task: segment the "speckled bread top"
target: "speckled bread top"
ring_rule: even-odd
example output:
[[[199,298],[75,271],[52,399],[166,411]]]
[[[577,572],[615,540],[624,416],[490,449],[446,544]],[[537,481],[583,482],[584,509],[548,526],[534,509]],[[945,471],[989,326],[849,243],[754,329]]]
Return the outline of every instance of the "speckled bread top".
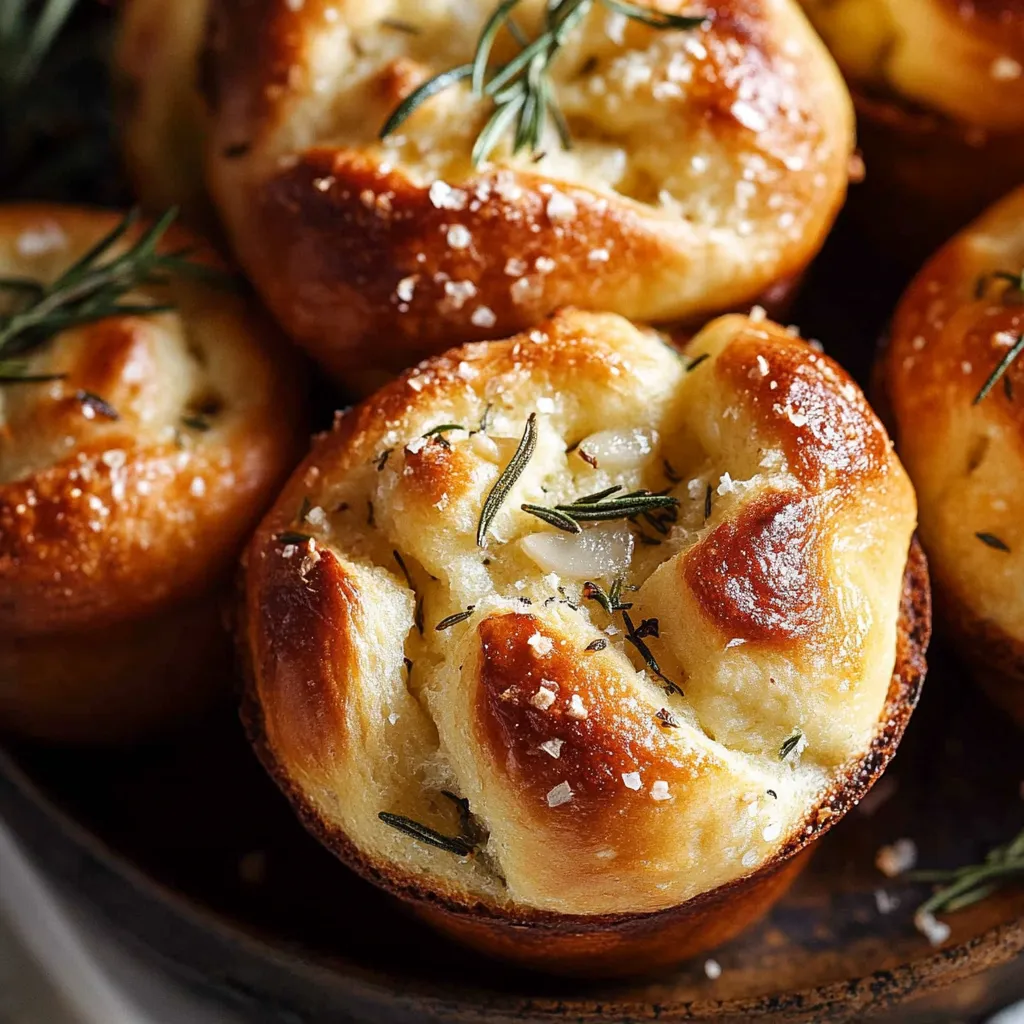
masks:
[[[656,31],[597,4],[565,40],[547,76],[572,135],[572,148],[564,150],[551,126],[536,155],[526,150],[513,157],[507,137],[478,170],[470,162],[474,140],[493,110],[463,83],[430,99],[382,143],[376,136],[395,107],[427,78],[468,60],[493,5],[492,0],[360,3],[216,0],[212,5],[203,75],[212,115],[207,171],[211,189],[240,259],[284,325],[331,370],[362,388],[456,342],[506,335],[529,326],[563,303],[610,310],[647,321],[690,317],[749,301],[778,280],[799,274],[819,246],[844,195],[853,136],[850,102],[833,63],[793,0],[732,0],[701,5],[711,20],[689,31]],[[524,0],[515,10],[516,24],[531,38],[537,34],[543,10],[541,0]],[[496,65],[516,51],[503,34],[494,47]],[[690,10],[676,0],[664,10]]]
[[[149,612],[194,592],[228,569],[263,502],[296,452],[297,394],[293,377],[282,361],[277,337],[236,292],[174,277],[166,287],[145,287],[123,297],[133,303],[173,302],[175,310],[157,315],[114,317],[68,330],[16,360],[29,375],[64,375],[57,381],[0,385],[0,633],[22,635],[98,626]],[[0,206],[0,276],[52,281],[115,226],[120,215],[57,205]],[[195,239],[173,228],[163,242],[168,251],[195,244]],[[217,267],[213,255],[199,250],[189,258]],[[121,253],[139,233],[135,229],[111,253]]]
[[[803,5],[844,71],[857,85],[886,89],[911,102],[984,129],[1002,132],[1024,132],[1024,3],[1017,0],[871,0],[802,0]]]
[[[313,828],[349,862],[457,901],[576,914],[636,913],[669,907],[753,872],[789,843],[845,766],[866,754],[879,727],[893,674],[904,567],[915,522],[914,494],[881,426],[852,380],[832,361],[774,323],[737,316],[716,320],[681,355],[619,317],[568,311],[511,340],[466,346],[421,364],[340,419],[297,472],[249,547],[243,643],[252,673],[253,728],[269,766]],[[678,503],[637,517],[589,521],[577,502],[612,487],[591,509],[643,489]],[[478,847],[468,859],[418,842],[380,821],[380,811],[400,815]],[[552,527],[521,506],[569,506],[584,521],[580,534]],[[490,494],[509,482],[509,464],[523,469],[492,518]],[[458,800],[467,800],[471,817],[461,822]]]
[[[884,366],[884,380],[894,415],[901,453],[921,498],[921,533],[938,581],[967,612],[1012,638],[1020,648],[1024,633],[1024,357],[1015,360],[983,400],[978,397],[1000,364],[1019,346],[1024,327],[1024,298],[1010,281],[987,276],[999,271],[1019,279],[1024,267],[1024,189],[1016,190],[956,237],[926,265],[904,295],[893,322],[890,347]]]

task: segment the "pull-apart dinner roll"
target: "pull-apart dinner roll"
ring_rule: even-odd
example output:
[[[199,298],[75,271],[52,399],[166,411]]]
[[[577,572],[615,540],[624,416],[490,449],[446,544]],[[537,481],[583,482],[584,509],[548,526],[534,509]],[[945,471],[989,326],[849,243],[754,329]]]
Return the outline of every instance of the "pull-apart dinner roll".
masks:
[[[923,269],[905,294],[893,322],[890,346],[881,368],[894,419],[899,447],[920,498],[921,537],[931,560],[941,607],[988,692],[1024,722],[1024,340],[1024,191],[1022,187],[999,203],[947,245]]]
[[[563,303],[608,310],[646,321],[673,321],[730,308],[801,272],[817,250],[844,196],[852,141],[852,110],[839,73],[794,0],[640,1],[652,21],[682,12],[708,15],[692,29],[656,28],[593,0],[568,5],[586,15],[571,26],[540,75],[563,118],[569,144],[560,139],[552,113],[538,142],[513,155],[514,123],[501,121],[474,167],[473,148],[496,108],[464,79],[426,99],[383,140],[377,137],[395,110],[429,79],[471,60],[496,0],[389,0],[381,3],[212,0],[203,78],[211,115],[207,180],[238,257],[283,325],[334,374],[360,390],[455,342],[504,336],[535,323]],[[521,0],[511,17],[522,39],[537,40],[544,30],[544,2]],[[503,28],[494,39],[490,69],[494,76],[520,52],[512,33]]]
[[[90,282],[114,289],[119,273],[103,273],[116,259],[140,261],[127,251],[146,236],[135,226],[57,286],[53,284],[119,223],[120,215],[53,205],[0,206],[0,428],[0,727],[48,738],[91,740],[128,738],[197,708],[217,692],[226,692],[231,647],[218,603],[242,544],[299,452],[298,393],[275,334],[238,293],[172,268],[180,260],[214,274],[217,263],[199,249],[150,266],[167,284],[146,284],[113,298]],[[195,245],[195,240],[171,227],[156,252],[171,254]],[[140,309],[88,323],[91,309],[111,302]],[[67,327],[55,334],[46,330],[47,311]],[[145,314],[142,306],[171,305],[164,313]]]
[[[468,345],[427,361],[340,418],[296,473],[249,548],[242,646],[250,666],[249,727],[259,754],[311,829],[351,867],[412,903],[440,927],[487,950],[551,970],[597,973],[644,971],[717,944],[762,913],[800,866],[796,854],[864,794],[894,751],[919,690],[929,620],[925,566],[911,546],[915,497],[885,433],[852,381],[834,363],[779,327],[738,316],[722,318],[700,333],[683,356],[617,316],[568,311],[509,341]]]
[[[203,168],[204,106],[199,90],[197,55],[201,45],[207,5],[206,0],[121,0],[113,62],[122,146],[125,161],[136,194],[148,210],[159,211],[173,205],[181,207],[192,224],[213,221],[206,194]]]
[[[810,17],[823,36],[850,82],[859,116],[859,139],[868,166],[865,187],[856,191],[858,205],[876,230],[902,236],[907,254],[925,253],[982,211],[984,207],[1024,180],[1024,6],[1017,0],[801,0]]]

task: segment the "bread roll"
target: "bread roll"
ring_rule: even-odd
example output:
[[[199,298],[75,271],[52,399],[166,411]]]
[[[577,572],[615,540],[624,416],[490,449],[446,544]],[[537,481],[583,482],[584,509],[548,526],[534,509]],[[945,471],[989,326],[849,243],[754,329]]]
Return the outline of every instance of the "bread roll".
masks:
[[[854,192],[856,212],[873,233],[898,241],[898,254],[918,261],[1000,196],[1024,180],[1024,9],[1018,0],[984,0],[968,4],[947,0],[802,0],[804,7],[829,46],[850,83],[859,114],[859,139],[867,165],[866,185]]]
[[[618,316],[567,311],[510,341],[472,344],[427,361],[340,418],[296,473],[250,545],[241,644],[251,675],[247,719],[258,751],[309,827],[345,861],[457,935],[486,949],[555,971],[627,972],[677,960],[725,939],[765,909],[797,868],[793,856],[863,794],[890,757],[917,695],[928,626],[926,572],[916,556],[905,574],[915,519],[914,494],[882,428],[854,383],[835,363],[769,321],[726,316],[702,331],[683,356]],[[449,849],[428,845],[380,819],[384,811],[448,836]],[[614,502],[659,504],[623,519]]]
[[[992,696],[1024,723],[1024,358],[1017,358],[983,398],[978,398],[1000,366],[1024,343],[1024,297],[1011,280],[990,276],[999,271],[1020,281],[1024,266],[1024,187],[999,202],[930,260],[905,293],[892,324],[891,342],[881,367],[901,454],[920,494],[920,535],[931,560],[938,598],[963,652]]]
[[[849,100],[836,69],[793,0],[746,0],[702,5],[711,20],[690,31],[658,31],[595,3],[552,60],[547,79],[570,127],[572,149],[563,148],[551,124],[538,152],[511,154],[508,133],[479,169],[471,165],[471,149],[492,108],[463,83],[429,99],[383,142],[377,136],[392,110],[427,78],[470,59],[493,0],[357,3],[214,0],[202,75],[211,112],[207,181],[237,255],[282,325],[338,378],[363,392],[422,357],[459,342],[507,335],[530,326],[562,303],[607,310],[647,321],[677,321],[747,303],[772,285],[798,275],[817,251],[845,194],[853,125]],[[524,0],[513,12],[517,26],[530,38],[537,36],[544,7],[540,0]],[[494,67],[516,52],[510,36],[502,34],[494,47]],[[690,10],[675,0],[659,5],[666,11]]]
[[[68,329],[17,357],[0,350],[5,376],[15,358],[17,373],[60,379],[0,383],[0,727],[40,737],[77,740],[128,739],[189,713],[227,689],[230,644],[222,626],[219,600],[244,541],[300,451],[302,432],[297,383],[274,332],[237,292],[174,275],[166,286],[144,286],[121,299],[130,304],[173,303],[173,310],[155,315],[123,315]],[[111,230],[120,216],[65,205],[0,206],[0,277],[51,282]],[[194,238],[172,228],[161,245],[168,252],[198,244]],[[200,249],[188,258],[215,268],[215,258]],[[19,292],[4,290],[0,297],[8,313]],[[136,228],[110,254],[120,254],[139,234]]]
[[[124,158],[136,195],[148,210],[158,213],[173,205],[181,208],[190,224],[212,228],[216,222],[206,195],[203,167],[205,109],[199,90],[197,56],[201,43],[206,14],[206,0],[124,0],[119,5],[119,18],[113,62],[119,125]]]

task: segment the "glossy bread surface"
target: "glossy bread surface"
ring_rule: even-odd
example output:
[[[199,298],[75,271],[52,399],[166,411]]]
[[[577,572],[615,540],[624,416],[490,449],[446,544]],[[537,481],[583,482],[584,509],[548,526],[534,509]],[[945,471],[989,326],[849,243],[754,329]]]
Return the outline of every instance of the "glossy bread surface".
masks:
[[[1019,277],[1024,266],[1024,188],[1005,198],[953,240],[928,262],[905,294],[893,322],[891,344],[884,363],[884,382],[894,415],[900,451],[920,496],[920,529],[939,591],[950,606],[950,620],[965,641],[965,650],[979,665],[998,668],[1017,681],[1011,687],[994,684],[1024,717],[1024,698],[1019,694],[1024,675],[1024,387],[1024,359],[1016,359],[990,393],[979,402],[979,392],[1024,333],[1024,297],[1010,283],[987,276],[998,270]]]
[[[30,375],[60,375],[60,380],[0,386],[0,645],[5,653],[0,716],[19,720],[22,703],[47,705],[52,681],[54,714],[61,714],[59,694],[65,683],[78,691],[74,707],[87,717],[89,705],[102,717],[104,701],[91,686],[144,690],[135,676],[151,651],[170,652],[179,640],[156,639],[161,630],[146,617],[166,613],[168,636],[177,637],[196,616],[178,609],[184,601],[205,603],[211,588],[220,587],[260,510],[296,456],[301,430],[295,374],[286,368],[277,336],[236,291],[174,277],[166,287],[150,286],[124,296],[131,303],[172,303],[175,309],[155,315],[114,317],[66,330],[16,361]],[[0,207],[0,275],[50,282],[114,227],[120,215],[52,205]],[[210,605],[195,635],[194,650],[204,649],[206,622],[220,630],[216,607]],[[173,229],[163,243],[169,250],[196,244],[194,238]],[[118,633],[134,657],[113,656],[106,648]],[[212,267],[222,266],[201,248],[192,258]],[[109,678],[91,678],[89,667],[99,659]],[[185,681],[168,684],[187,692]],[[122,253],[137,230],[116,251]]]
[[[904,568],[915,520],[914,495],[880,424],[849,377],[831,360],[769,321],[734,316],[715,321],[681,355],[619,317],[567,311],[510,341],[470,345],[423,363],[340,419],[300,468],[249,548],[243,645],[252,670],[253,729],[268,765],[315,831],[348,861],[395,887],[420,887],[456,904],[478,901],[497,911],[593,915],[649,912],[671,907],[759,870],[793,843],[837,779],[872,747],[893,677]],[[565,503],[612,486],[668,490],[680,500],[674,522],[600,522],[576,536],[553,530],[519,506]],[[415,842],[377,819],[380,811],[402,814],[450,836],[467,827],[444,790],[468,800],[477,855],[467,859]],[[478,547],[481,505],[517,449],[529,415],[536,414],[537,446]],[[586,582],[608,589],[621,576],[628,613],[603,611]],[[625,638],[631,625],[657,663],[661,677]],[[784,760],[782,744],[803,736]]]
[[[392,110],[425,79],[469,59],[492,2],[390,0],[385,4],[218,0],[213,4],[203,63],[205,92],[212,114],[207,179],[239,258],[283,325],[344,381],[362,389],[455,342],[506,335],[529,326],[563,303],[608,310],[647,321],[695,317],[749,301],[776,282],[799,274],[818,248],[845,193],[853,126],[849,98],[828,55],[792,0],[732,0],[704,5],[712,20],[692,31],[656,31],[597,4],[567,39],[550,67],[550,80],[573,137],[571,151],[546,136],[540,160],[525,151],[513,158],[506,139],[479,170],[471,167],[470,149],[492,110],[463,84],[432,97],[383,143],[376,136]],[[516,22],[530,37],[538,33],[543,4],[526,0],[515,9]],[[513,44],[503,35],[495,47],[495,61],[510,59]]]

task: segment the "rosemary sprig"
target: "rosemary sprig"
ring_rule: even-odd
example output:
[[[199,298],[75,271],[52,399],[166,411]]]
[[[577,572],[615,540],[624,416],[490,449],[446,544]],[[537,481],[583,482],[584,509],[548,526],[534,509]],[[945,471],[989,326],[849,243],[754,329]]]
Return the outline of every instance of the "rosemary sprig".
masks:
[[[655,30],[691,30],[708,22],[712,14],[682,15],[669,13],[625,0],[547,0],[542,32],[532,41],[525,38],[511,17],[521,0],[501,0],[485,23],[476,44],[473,61],[445,71],[422,84],[394,109],[379,133],[382,140],[394,133],[414,111],[435,95],[468,78],[475,98],[491,100],[494,110],[479,133],[471,152],[474,168],[487,159],[505,134],[511,130],[513,155],[527,149],[536,158],[550,118],[563,148],[572,148],[568,124],[556,101],[550,78],[551,65],[567,39],[596,4]],[[495,42],[503,29],[509,32],[520,51],[505,64],[491,67],[490,58]]]
[[[13,311],[0,314],[0,359],[23,355],[36,349],[64,330],[118,316],[144,316],[168,311],[174,307],[163,303],[138,303],[121,301],[126,294],[140,287],[165,284],[172,276],[189,277],[219,284],[228,280],[227,275],[189,260],[192,249],[185,248],[168,253],[158,253],[156,248],[178,213],[173,207],[155,222],[120,256],[112,256],[112,250],[139,219],[138,210],[132,210],[105,236],[69,267],[51,284],[24,278],[0,278],[0,295],[7,292]]]
[[[1024,880],[1024,828],[1013,840],[992,850],[982,864],[966,866],[946,871],[921,871],[907,873],[908,880],[938,883],[940,887],[917,910],[918,915],[948,913],[964,908],[985,899],[997,889],[1009,883]]]
[[[425,825],[407,817],[387,812],[379,812],[378,817],[381,821],[400,832],[418,841],[462,857],[468,856],[474,852],[474,847],[464,839],[457,837],[449,837]]]
[[[525,469],[536,448],[537,438],[536,413],[531,413],[528,417],[522,438],[511,460],[499,476],[484,502],[479,520],[476,539],[478,546],[484,547],[488,530],[505,500]]]
[[[570,504],[560,504],[550,508],[528,503],[521,505],[522,510],[563,531],[575,534],[582,532],[579,523],[589,521],[605,521],[623,518],[631,519],[642,514],[659,529],[664,528],[659,521],[653,521],[649,515],[652,510],[675,508],[679,503],[678,499],[666,494],[653,494],[645,489],[614,497],[622,487],[618,485],[592,495],[577,499]]]
[[[991,392],[1007,372],[1016,359],[1024,352],[1024,332],[1022,332],[1015,343],[1000,362],[985,383],[973,401],[974,406],[980,404]]]

